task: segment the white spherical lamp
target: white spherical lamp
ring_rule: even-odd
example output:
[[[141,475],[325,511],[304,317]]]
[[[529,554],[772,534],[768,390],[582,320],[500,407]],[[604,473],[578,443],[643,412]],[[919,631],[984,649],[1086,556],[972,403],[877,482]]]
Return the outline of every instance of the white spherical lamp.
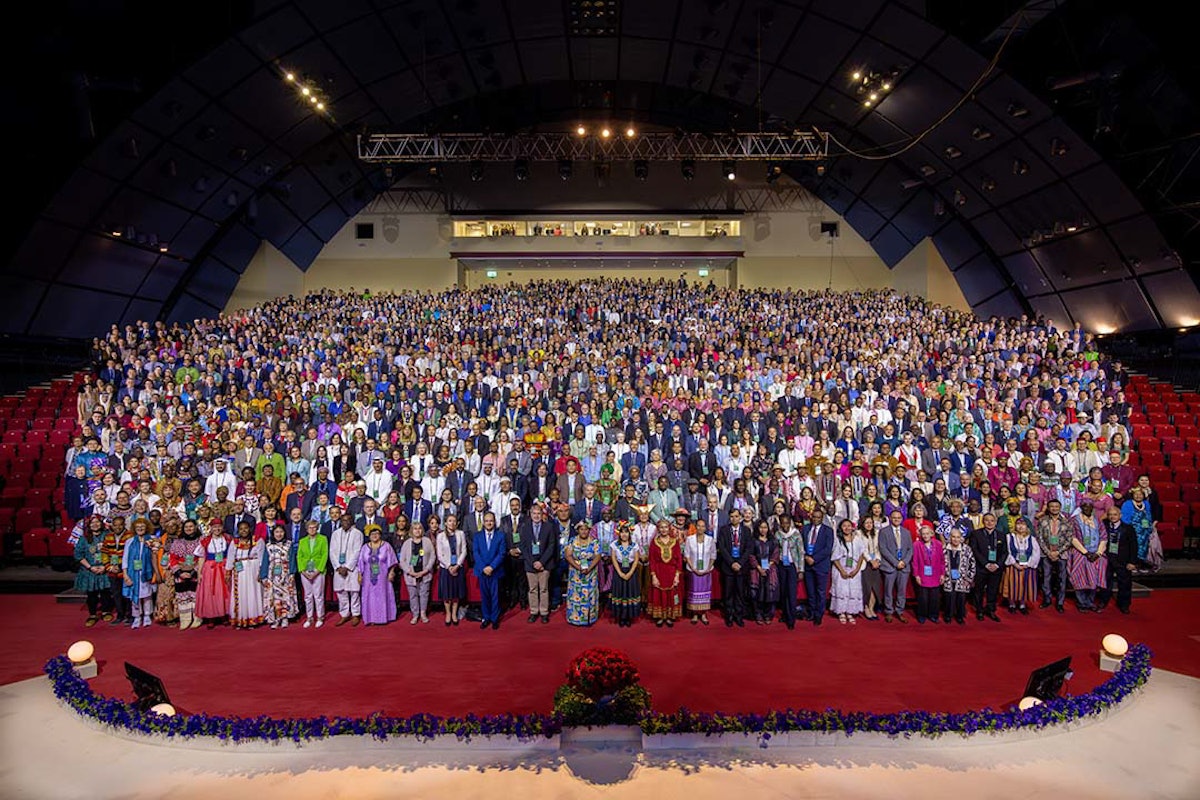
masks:
[[[91,642],[82,640],[74,643],[69,647],[66,654],[71,663],[76,666],[84,664],[91,660],[94,655],[94,647]]]
[[[1118,659],[1122,658],[1127,654],[1129,646],[1127,640],[1119,634],[1111,633],[1104,636],[1102,640],[1102,647],[1103,651],[1112,657]]]
[[[150,708],[150,712],[156,714],[169,717],[175,716],[176,712],[175,708],[170,703],[160,703]]]
[[[1018,706],[1021,711],[1026,711],[1036,706],[1041,705],[1043,701],[1038,698],[1030,696],[1028,696],[1021,699]]]

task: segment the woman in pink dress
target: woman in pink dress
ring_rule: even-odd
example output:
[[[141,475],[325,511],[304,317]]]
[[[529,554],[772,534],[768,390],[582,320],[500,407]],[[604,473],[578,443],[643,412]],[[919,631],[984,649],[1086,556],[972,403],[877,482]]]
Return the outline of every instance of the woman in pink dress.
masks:
[[[202,565],[196,592],[195,609],[195,619],[206,621],[210,629],[229,615],[229,579],[225,562],[230,549],[229,538],[223,533],[221,520],[213,519],[210,523],[209,534],[201,538],[195,554]]]

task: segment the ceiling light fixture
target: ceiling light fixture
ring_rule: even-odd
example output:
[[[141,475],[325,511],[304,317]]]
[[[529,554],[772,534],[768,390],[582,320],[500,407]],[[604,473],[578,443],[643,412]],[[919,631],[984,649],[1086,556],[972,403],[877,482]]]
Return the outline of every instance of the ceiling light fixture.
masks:
[[[286,80],[290,82],[295,82],[295,74],[291,72],[287,72],[285,76]]]

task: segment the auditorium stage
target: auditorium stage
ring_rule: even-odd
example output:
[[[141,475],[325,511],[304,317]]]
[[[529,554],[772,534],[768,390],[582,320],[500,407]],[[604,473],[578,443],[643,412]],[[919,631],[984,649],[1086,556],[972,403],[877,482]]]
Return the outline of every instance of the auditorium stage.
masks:
[[[1018,699],[1031,669],[1070,654],[1076,674],[1068,688],[1079,694],[1105,679],[1096,662],[1101,636],[1112,631],[1153,648],[1155,666],[1200,678],[1200,590],[1163,590],[1135,603],[1133,615],[1122,616],[1113,608],[1100,615],[1035,610],[1029,617],[1001,615],[1002,623],[968,621],[967,626],[868,623],[846,626],[828,618],[823,626],[725,628],[716,613],[709,628],[679,622],[674,629],[659,629],[644,621],[624,630],[605,621],[590,629],[569,627],[558,613],[550,625],[527,625],[523,614],[511,612],[498,632],[467,623],[447,629],[436,614],[428,625],[409,625],[407,614],[398,623],[382,628],[333,627],[334,613],[323,629],[251,630],[134,630],[102,624],[84,629],[85,609],[44,596],[4,596],[0,627],[0,684],[38,675],[44,662],[81,637],[94,642],[102,673],[91,684],[100,693],[127,698],[130,692],[120,664],[126,660],[161,676],[175,704],[192,712],[254,716],[364,715],[379,711],[394,715],[547,712],[569,658],[591,645],[622,648],[638,663],[655,708],[755,712],[784,707],[888,712],[909,709],[957,711],[1008,704]]]

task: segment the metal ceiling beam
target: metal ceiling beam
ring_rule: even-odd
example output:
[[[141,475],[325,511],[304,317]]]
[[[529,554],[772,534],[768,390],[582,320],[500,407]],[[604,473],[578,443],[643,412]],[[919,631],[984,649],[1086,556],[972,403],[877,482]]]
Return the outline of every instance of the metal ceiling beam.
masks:
[[[357,140],[358,158],[365,162],[403,163],[466,162],[472,161],[501,162],[523,159],[532,161],[595,160],[626,161],[630,160],[675,161],[686,159],[701,161],[735,160],[752,161],[823,160],[828,156],[829,136],[822,132],[796,132],[789,134],[766,132],[699,134],[647,133],[629,137],[615,129],[609,138],[592,135],[579,136],[572,133],[537,133],[502,136],[469,133],[432,135],[420,134],[383,134],[359,135]]]

